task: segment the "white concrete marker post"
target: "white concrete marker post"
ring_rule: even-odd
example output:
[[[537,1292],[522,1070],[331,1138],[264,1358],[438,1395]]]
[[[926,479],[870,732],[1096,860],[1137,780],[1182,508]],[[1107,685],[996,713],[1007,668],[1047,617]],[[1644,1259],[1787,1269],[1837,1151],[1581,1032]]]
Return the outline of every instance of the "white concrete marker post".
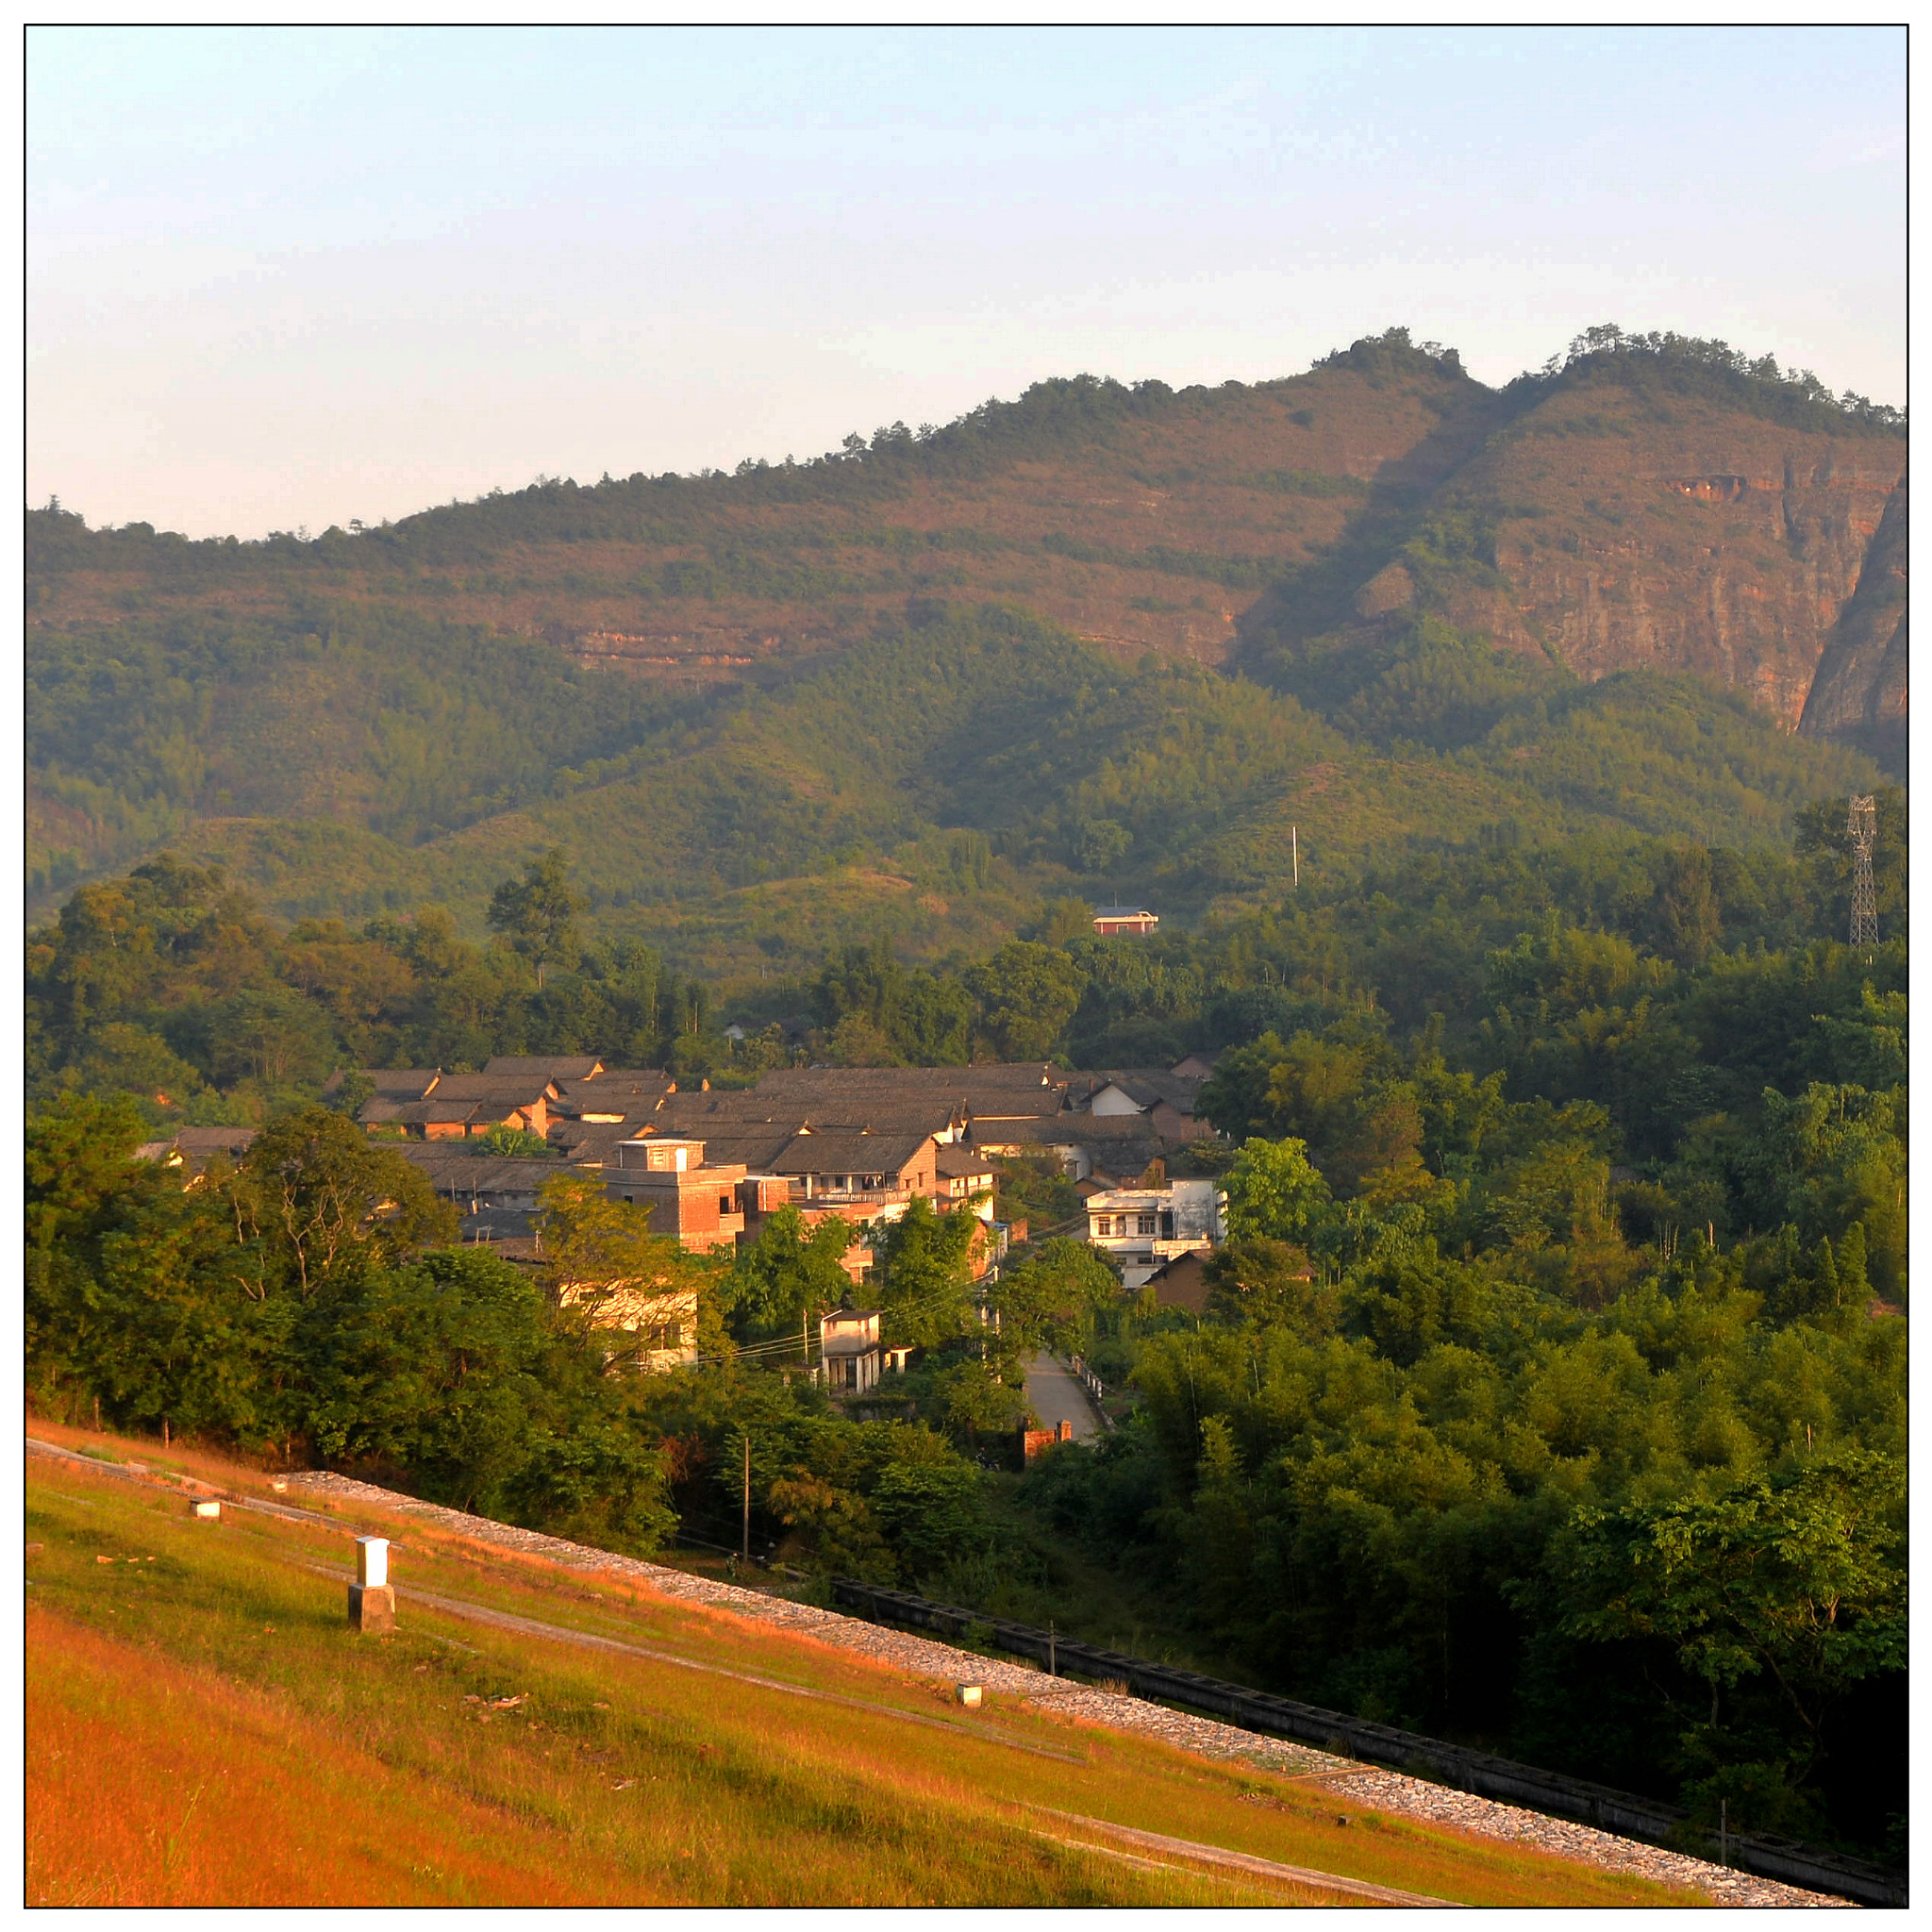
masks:
[[[221,1515],[221,1506],[219,1501],[206,1500],[195,1500],[191,1503],[190,1512],[192,1517],[202,1520],[218,1520]]]
[[[350,1625],[362,1634],[390,1634],[395,1627],[395,1593],[388,1579],[389,1540],[375,1537],[357,1538],[357,1581],[348,1588],[348,1610]]]
[[[970,1709],[976,1709],[981,1707],[983,1693],[981,1685],[961,1683],[956,1687],[957,1701],[963,1707]]]

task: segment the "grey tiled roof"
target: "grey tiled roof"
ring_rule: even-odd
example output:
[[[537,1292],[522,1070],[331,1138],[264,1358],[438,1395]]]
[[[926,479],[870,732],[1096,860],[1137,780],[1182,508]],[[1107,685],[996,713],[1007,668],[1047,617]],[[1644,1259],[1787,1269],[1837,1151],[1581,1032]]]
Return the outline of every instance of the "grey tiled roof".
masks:
[[[534,1078],[540,1086],[553,1080],[589,1078],[602,1063],[598,1056],[591,1055],[572,1056],[494,1056],[486,1061],[483,1073],[488,1077],[519,1080]]]

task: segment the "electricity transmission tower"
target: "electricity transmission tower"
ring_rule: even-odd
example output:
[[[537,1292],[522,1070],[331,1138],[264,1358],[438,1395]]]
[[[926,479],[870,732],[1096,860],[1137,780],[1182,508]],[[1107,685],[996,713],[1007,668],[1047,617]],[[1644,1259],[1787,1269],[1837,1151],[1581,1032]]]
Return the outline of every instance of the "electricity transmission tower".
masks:
[[[1876,833],[1875,798],[1870,795],[1856,795],[1851,798],[1847,824],[1853,861],[1853,875],[1849,941],[1852,947],[1874,945],[1877,941],[1877,924],[1873,867],[1873,858]]]

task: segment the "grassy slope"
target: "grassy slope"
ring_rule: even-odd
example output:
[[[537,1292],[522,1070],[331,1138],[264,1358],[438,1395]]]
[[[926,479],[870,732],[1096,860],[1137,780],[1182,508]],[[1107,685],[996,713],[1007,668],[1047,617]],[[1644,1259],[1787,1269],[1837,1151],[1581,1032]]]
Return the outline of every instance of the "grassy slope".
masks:
[[[1273,1905],[1336,1902],[1314,1885],[1179,1866],[1155,1871],[1108,1854],[1102,1830],[1049,1815],[1074,1813],[1392,1888],[1475,1904],[1668,1904],[1684,1896],[1528,1851],[1381,1815],[1287,1777],[1192,1758],[1151,1741],[1071,1724],[996,1697],[977,1719],[961,1716],[940,1687],[757,1624],[586,1579],[404,1523],[394,1526],[398,1580],[448,1596],[668,1651],[715,1671],[577,1650],[405,1603],[394,1639],[357,1639],[343,1625],[341,1573],[355,1529],[391,1529],[372,1511],[341,1510],[340,1528],[292,1524],[230,1509],[218,1525],[190,1521],[178,1497],[39,1458],[27,1464],[28,1535],[45,1546],[31,1561],[27,1635],[27,1891],[31,1904]],[[237,1491],[266,1489],[251,1473],[141,1451],[151,1466],[192,1467]],[[810,1701],[731,1677],[735,1670],[822,1692]],[[140,1447],[91,1438],[110,1455]]]

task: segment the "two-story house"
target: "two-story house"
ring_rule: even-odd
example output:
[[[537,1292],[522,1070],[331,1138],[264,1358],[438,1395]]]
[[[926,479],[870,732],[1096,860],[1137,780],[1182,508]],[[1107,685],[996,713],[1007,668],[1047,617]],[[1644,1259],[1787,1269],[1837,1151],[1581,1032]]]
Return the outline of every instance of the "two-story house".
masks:
[[[1176,1180],[1158,1187],[1110,1190],[1091,1195],[1086,1202],[1090,1242],[1121,1265],[1124,1285],[1139,1288],[1165,1262],[1188,1252],[1210,1250],[1225,1240],[1225,1198],[1212,1180]]]

